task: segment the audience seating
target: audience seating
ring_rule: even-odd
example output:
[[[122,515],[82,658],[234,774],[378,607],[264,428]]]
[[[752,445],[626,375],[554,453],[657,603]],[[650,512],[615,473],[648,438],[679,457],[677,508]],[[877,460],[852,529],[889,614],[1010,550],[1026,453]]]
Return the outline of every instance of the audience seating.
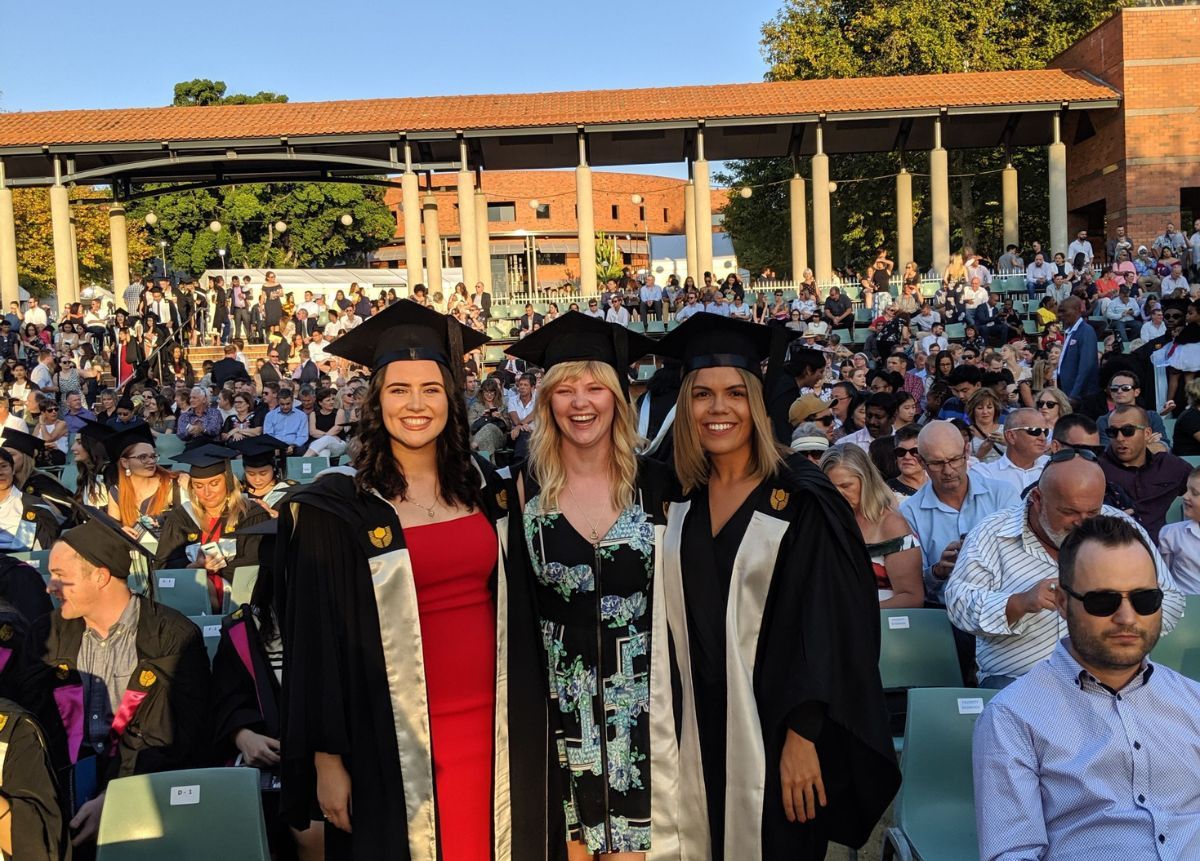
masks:
[[[949,341],[961,340],[965,337],[966,323],[950,323],[945,326],[945,335]]]
[[[1183,497],[1178,497],[1171,505],[1167,512],[1165,522],[1171,524],[1180,522],[1184,519],[1183,508]]]
[[[226,609],[230,611],[249,602],[259,574],[259,565],[254,565],[237,567],[233,570],[232,583],[229,595],[229,605]]]
[[[172,459],[184,451],[185,447],[185,442],[179,437],[173,433],[164,433],[156,438],[155,445],[156,451],[160,460]]]
[[[222,616],[214,615],[195,615],[188,618],[201,630],[210,662],[213,660],[220,640]]]
[[[908,705],[902,769],[902,785],[894,806],[894,825],[885,834],[883,859],[905,861],[973,861],[978,858],[971,753],[974,724],[986,704],[996,692],[991,690],[962,688],[921,688],[910,691]]]
[[[1193,467],[1200,467],[1200,456],[1196,455],[1188,455],[1181,458]],[[1173,431],[1173,424],[1171,429]]]
[[[269,861],[268,843],[259,790],[259,771],[253,767],[199,769],[139,775],[116,779],[108,784],[97,839],[97,861],[205,861],[219,857],[231,861]]]
[[[321,471],[329,467],[329,460],[324,457],[288,457],[286,478],[301,483],[311,483]]]
[[[154,572],[155,591],[154,595],[157,601],[186,615],[205,615],[211,608],[207,572],[201,569],[187,568],[178,569],[161,569]]]
[[[1184,617],[1173,631],[1162,636],[1150,657],[1154,662],[1170,668],[1196,681],[1200,681],[1200,595],[1191,595],[1186,598]]]
[[[933,608],[885,609],[880,611],[881,637],[879,669],[891,716],[894,747],[899,753],[902,749],[907,693],[909,689],[928,687],[955,687],[963,683],[952,630],[945,610]]]
[[[6,554],[13,558],[27,562],[32,567],[36,568],[44,574],[48,574],[48,560],[50,553],[49,548],[44,550],[24,551],[15,552]]]

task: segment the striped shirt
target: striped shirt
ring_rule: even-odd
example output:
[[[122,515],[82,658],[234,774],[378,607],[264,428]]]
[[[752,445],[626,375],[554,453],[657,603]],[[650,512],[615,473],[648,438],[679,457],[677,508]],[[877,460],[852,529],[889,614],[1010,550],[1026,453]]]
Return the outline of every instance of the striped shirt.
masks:
[[[1027,503],[997,512],[980,522],[967,536],[944,592],[950,622],[960,629],[977,636],[976,658],[980,683],[989,676],[1022,676],[1050,655],[1061,638],[1066,635],[1066,623],[1056,611],[1047,609],[1024,616],[1010,626],[1005,612],[1010,596],[1030,589],[1043,580],[1058,577],[1058,564],[1028,526]],[[1162,626],[1165,633],[1171,631],[1183,616],[1184,596],[1177,590],[1165,563],[1140,525],[1121,511],[1105,505],[1100,513],[1133,523],[1151,547],[1160,585],[1164,591]]]
[[[976,724],[972,752],[980,861],[1029,861],[1034,858],[1073,861],[1119,858],[1123,861],[1189,861],[1200,857],[1200,705],[1200,685],[1163,666],[1149,662],[1118,692],[1104,685],[1078,664],[1064,642],[1057,644],[1050,659],[993,697]]]

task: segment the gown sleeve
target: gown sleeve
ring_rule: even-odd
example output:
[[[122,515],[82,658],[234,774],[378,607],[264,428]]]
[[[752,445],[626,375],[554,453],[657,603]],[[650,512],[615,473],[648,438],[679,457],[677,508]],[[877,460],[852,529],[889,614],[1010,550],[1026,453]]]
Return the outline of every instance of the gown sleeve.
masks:
[[[11,804],[12,858],[22,861],[58,861],[69,857],[69,837],[66,818],[62,809],[45,740],[36,723],[28,716],[8,712],[9,719],[18,721],[12,732],[4,765],[0,792]]]
[[[187,539],[190,522],[189,516],[181,508],[173,508],[165,514],[158,542],[155,570],[174,568],[184,568],[190,566],[185,549],[189,542]]]
[[[241,729],[246,728],[263,735],[268,731],[258,703],[258,694],[254,681],[245,668],[232,642],[228,623],[222,630],[220,639],[212,664],[213,745],[218,759],[223,762],[236,756],[237,750],[233,742],[233,735]],[[247,619],[246,624],[250,625],[254,623]]]

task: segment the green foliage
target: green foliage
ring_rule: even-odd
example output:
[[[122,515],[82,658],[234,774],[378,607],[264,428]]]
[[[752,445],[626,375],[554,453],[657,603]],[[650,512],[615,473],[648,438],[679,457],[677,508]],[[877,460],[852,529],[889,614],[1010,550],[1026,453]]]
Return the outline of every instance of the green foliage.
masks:
[[[817,79],[1039,68],[1123,4],[1118,0],[1081,0],[1067,4],[1049,0],[891,0],[785,0],[780,12],[763,26],[761,48],[772,80]],[[862,265],[879,245],[895,249],[895,185],[890,176],[900,168],[899,153],[831,156],[831,178],[840,185],[832,201],[835,266]],[[790,160],[733,161],[717,181],[733,186],[756,185],[750,200],[733,197],[725,210],[725,225],[737,245],[740,261],[754,272],[768,265],[780,273],[791,272],[787,186],[756,187],[792,175]],[[1004,155],[997,150],[953,151],[950,156],[952,245],[969,245],[997,254],[1001,252],[1000,174]],[[1027,240],[1048,235],[1046,157],[1042,148],[1014,149],[1011,159],[1019,171],[1020,233]],[[915,256],[922,269],[928,268],[931,254],[928,218],[928,160],[924,153],[909,153],[904,162],[914,176]],[[801,172],[811,176],[806,159],[801,159]]]
[[[220,266],[219,248],[226,248],[228,266],[294,268],[365,264],[366,254],[393,237],[395,223],[381,187],[340,183],[263,183],[226,186],[218,189],[171,192],[139,201],[129,209],[130,218],[143,225],[146,214],[153,211],[158,221],[149,231],[151,245],[167,240],[167,263],[172,268],[193,273]],[[174,106],[287,102],[287,95],[267,92],[226,95],[226,82],[198,79],[174,85]],[[208,227],[213,220],[221,223],[220,233],[213,233]],[[354,221],[348,226],[341,224],[340,218],[348,213]],[[287,229],[281,234],[274,227],[281,220]]]
[[[608,237],[605,232],[599,230],[596,234],[595,248],[597,276],[598,281],[602,282],[612,279],[619,279],[623,272],[623,258],[615,239]]]

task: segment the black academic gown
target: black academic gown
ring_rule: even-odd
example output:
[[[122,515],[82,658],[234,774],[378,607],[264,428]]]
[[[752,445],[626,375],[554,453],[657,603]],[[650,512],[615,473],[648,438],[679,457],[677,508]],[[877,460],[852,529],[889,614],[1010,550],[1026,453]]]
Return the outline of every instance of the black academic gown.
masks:
[[[45,493],[56,499],[63,499],[62,486],[52,478],[35,471],[26,482],[23,491],[23,504],[22,520],[32,523],[32,538],[37,543],[26,546],[26,550],[41,549],[49,549],[60,534],[62,519],[69,510],[68,505],[60,507],[49,501]],[[71,498],[69,492],[65,498]]]
[[[353,835],[325,825],[327,859],[399,859],[403,861],[434,861],[438,858],[436,809],[425,689],[422,683],[420,626],[411,568],[400,523],[392,506],[375,494],[357,492],[350,469],[337,468],[290,494],[280,513],[276,594],[285,596],[281,612],[285,653],[282,716],[282,813],[294,827],[303,828],[321,815],[316,804],[314,752],[340,754],[352,779]],[[494,858],[498,861],[565,857],[565,841],[547,846],[545,811],[545,694],[537,657],[536,626],[520,583],[509,583],[502,554],[492,585],[497,607],[497,642],[501,665],[498,676],[494,776]],[[484,511],[503,538],[511,481],[501,480],[487,462],[476,460],[483,487]],[[389,674],[397,681],[395,692],[389,691]],[[384,636],[396,645],[385,652]]]
[[[279,707],[281,687],[269,663],[251,605],[242,605],[223,620],[220,640],[213,659],[212,672],[212,689],[214,748],[220,763],[232,762],[238,753],[231,737],[239,730],[246,729],[273,738],[280,737],[280,720]]]
[[[10,803],[13,852],[11,857],[17,861],[62,861],[71,857],[70,837],[68,829],[69,816],[64,814],[63,802],[51,763],[44,734],[34,717],[11,700],[0,698],[0,792]]]
[[[705,487],[670,509],[665,572],[668,615],[681,681],[680,787],[685,859],[706,858],[710,830],[724,836],[711,858],[803,861],[824,858],[826,840],[861,847],[898,789],[899,780],[878,669],[879,613],[869,558],[849,506],[816,467],[793,456],[779,474],[760,485],[730,522],[714,542],[710,531]],[[828,802],[812,824],[788,823],[783,810],[779,763],[788,729],[816,742]],[[710,825],[709,797],[726,809]],[[729,615],[738,620],[738,630],[728,630]]]
[[[72,768],[84,758],[96,756],[96,792],[103,791],[108,782],[119,777],[203,766],[206,762],[210,739],[208,724],[209,661],[199,628],[179,612],[137,595],[140,604],[136,646],[138,659],[122,701],[114,707],[113,741],[100,752],[86,741],[83,680],[77,664],[85,626],[83,619],[64,619],[59,609],[31,624],[22,661],[20,703],[36,715],[44,730],[53,765],[66,792],[72,785]],[[87,799],[73,798],[75,809]]]
[[[202,530],[200,519],[208,520],[202,515],[198,516],[190,502],[185,501],[168,510],[164,517],[158,544],[156,569],[190,567],[192,563],[188,560],[187,547],[200,542]],[[247,512],[234,523],[228,522],[224,523],[221,530],[221,540],[232,538],[236,541],[236,557],[228,560],[222,575],[231,581],[237,567],[257,565],[259,561],[259,547],[261,536],[251,535],[233,536],[234,532],[241,528],[251,526],[269,518],[269,514],[256,504],[249,504]]]
[[[0,554],[0,601],[8,603],[27,622],[34,620],[52,611],[53,607],[46,589],[46,583],[38,570],[22,560],[6,555]]]
[[[20,678],[28,625],[27,619],[0,593],[0,698],[15,699],[20,695]]]

